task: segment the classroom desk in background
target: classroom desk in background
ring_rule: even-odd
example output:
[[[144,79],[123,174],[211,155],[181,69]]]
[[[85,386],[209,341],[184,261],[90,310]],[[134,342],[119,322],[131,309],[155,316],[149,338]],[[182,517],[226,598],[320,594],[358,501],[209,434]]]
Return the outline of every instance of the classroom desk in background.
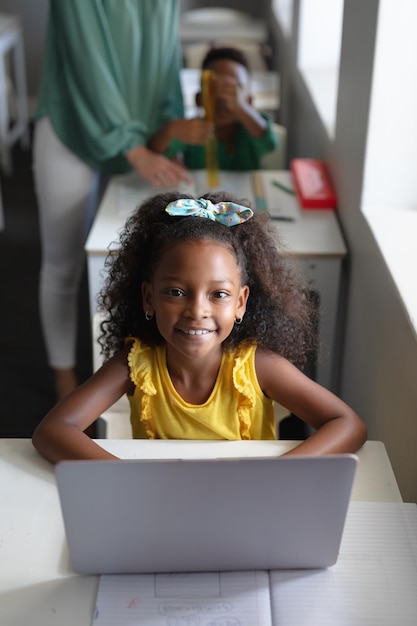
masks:
[[[302,210],[295,196],[283,190],[293,185],[290,171],[261,171],[255,172],[219,172],[219,189],[235,193],[242,198],[248,198],[257,208],[266,208],[277,218],[272,222],[281,235],[290,253],[296,257],[307,279],[309,287],[318,294],[320,304],[319,337],[322,348],[316,368],[316,380],[324,386],[338,393],[336,354],[338,327],[339,295],[341,283],[342,263],[347,255],[347,250],[335,211],[329,210]],[[85,246],[87,259],[91,316],[96,312],[96,298],[102,284],[105,259],[109,250],[116,254],[118,247],[118,232],[124,225],[127,217],[144,199],[159,192],[133,173],[112,177],[99,207]],[[181,189],[201,195],[207,190],[207,175],[204,170],[190,172],[194,179],[194,189]]]
[[[0,439],[0,500],[1,504],[0,527],[0,623],[9,626],[90,626],[96,598],[98,576],[77,576],[70,570],[61,513],[52,464],[41,457],[27,439]],[[99,445],[123,458],[205,458],[239,456],[277,456],[297,444],[293,441],[255,442],[213,442],[117,440],[99,440]],[[358,453],[359,463],[352,494],[352,501],[376,501],[401,504],[401,496],[384,445],[380,442],[368,441]]]

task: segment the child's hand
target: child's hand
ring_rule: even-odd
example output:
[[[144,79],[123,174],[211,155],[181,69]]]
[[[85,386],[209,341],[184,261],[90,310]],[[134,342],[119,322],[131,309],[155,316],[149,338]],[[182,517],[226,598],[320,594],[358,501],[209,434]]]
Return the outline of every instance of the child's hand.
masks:
[[[170,123],[170,131],[171,137],[176,139],[186,144],[193,145],[204,145],[215,129],[212,123],[200,118],[195,118],[191,119],[181,119],[175,120]]]
[[[266,132],[267,127],[267,123],[263,116],[252,106],[252,99],[246,84],[241,84],[238,79],[230,75],[222,74],[217,74],[213,71],[213,91],[215,99],[215,122],[217,128],[229,126],[238,123],[242,124],[250,135],[255,138],[260,137]]]
[[[230,76],[219,74],[214,74],[214,79],[213,84],[216,101],[216,107],[221,106],[225,108],[231,113],[238,115],[243,110],[245,110],[249,103],[249,99],[245,89],[240,86],[236,79]]]

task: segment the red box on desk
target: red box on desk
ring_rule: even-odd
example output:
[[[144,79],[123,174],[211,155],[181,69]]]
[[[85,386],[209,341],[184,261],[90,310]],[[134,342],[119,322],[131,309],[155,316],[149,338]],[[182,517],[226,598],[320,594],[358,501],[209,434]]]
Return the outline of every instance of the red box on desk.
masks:
[[[315,159],[310,159],[299,158],[291,160],[290,164],[291,170],[298,199],[302,208],[307,209],[335,209],[337,205],[337,198],[332,186],[327,170],[323,162]]]

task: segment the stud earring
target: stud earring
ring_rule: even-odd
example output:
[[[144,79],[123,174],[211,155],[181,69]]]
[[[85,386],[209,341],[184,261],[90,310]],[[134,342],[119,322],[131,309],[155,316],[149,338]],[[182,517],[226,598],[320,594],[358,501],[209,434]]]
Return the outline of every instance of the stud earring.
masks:
[[[148,321],[152,320],[153,316],[153,313],[152,313],[148,311],[146,311],[145,314],[145,319]]]

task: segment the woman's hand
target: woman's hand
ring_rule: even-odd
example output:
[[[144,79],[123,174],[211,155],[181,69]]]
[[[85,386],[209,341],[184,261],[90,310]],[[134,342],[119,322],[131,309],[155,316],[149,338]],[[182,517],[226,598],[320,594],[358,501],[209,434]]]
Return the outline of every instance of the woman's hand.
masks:
[[[138,174],[157,188],[166,187],[171,187],[183,182],[189,184],[193,183],[184,167],[142,145],[134,148],[126,153],[126,158]]]

